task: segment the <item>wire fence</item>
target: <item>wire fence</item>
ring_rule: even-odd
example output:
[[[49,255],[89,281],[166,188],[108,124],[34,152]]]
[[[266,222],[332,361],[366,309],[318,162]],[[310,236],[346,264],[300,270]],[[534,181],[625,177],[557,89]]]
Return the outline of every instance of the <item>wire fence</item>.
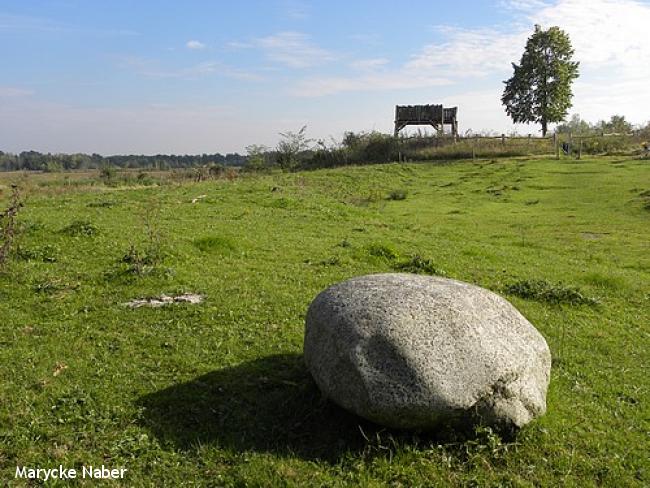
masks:
[[[559,159],[563,157],[573,157],[579,159],[584,155],[604,155],[631,154],[648,155],[650,142],[643,140],[640,133],[610,133],[588,134],[555,133],[546,137],[510,135],[503,134],[496,136],[476,135],[456,137],[449,136],[439,137],[400,137],[399,142],[399,160],[429,160],[458,158],[467,159],[532,155],[549,156]]]

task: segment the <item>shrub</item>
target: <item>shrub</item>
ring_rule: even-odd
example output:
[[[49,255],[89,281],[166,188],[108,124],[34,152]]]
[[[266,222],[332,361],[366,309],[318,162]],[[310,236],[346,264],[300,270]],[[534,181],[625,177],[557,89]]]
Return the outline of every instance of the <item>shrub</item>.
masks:
[[[306,133],[306,126],[304,126],[297,132],[293,132],[289,131],[285,133],[280,133],[281,139],[276,148],[277,156],[276,162],[282,169],[289,170],[296,169],[301,162],[303,153],[308,150],[312,140],[307,138]]]
[[[101,180],[108,184],[109,183],[115,178],[116,174],[116,169],[112,166],[108,165],[105,165],[100,168],[99,172],[99,176]]]
[[[391,135],[374,132],[357,134],[349,132],[345,135],[342,146],[348,150],[350,160],[354,163],[362,164],[373,163],[382,163],[394,161],[398,159],[399,148],[397,139]]]

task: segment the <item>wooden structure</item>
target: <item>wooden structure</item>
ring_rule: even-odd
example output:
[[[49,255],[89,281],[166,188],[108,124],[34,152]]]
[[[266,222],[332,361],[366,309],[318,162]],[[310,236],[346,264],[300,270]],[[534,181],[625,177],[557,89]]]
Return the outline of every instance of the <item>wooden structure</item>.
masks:
[[[401,106],[397,105],[395,109],[395,124],[394,135],[397,136],[400,130],[409,125],[431,125],[441,136],[444,132],[444,124],[451,125],[451,132],[454,137],[458,137],[457,107],[445,108],[441,105],[412,105]]]

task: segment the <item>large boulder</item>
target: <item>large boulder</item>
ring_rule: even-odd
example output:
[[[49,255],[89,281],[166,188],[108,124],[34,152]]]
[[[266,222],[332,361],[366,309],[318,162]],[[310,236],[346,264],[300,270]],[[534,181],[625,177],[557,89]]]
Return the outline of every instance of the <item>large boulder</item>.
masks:
[[[307,313],[304,346],[305,361],[318,386],[327,397],[344,408],[372,421],[394,428],[431,429],[443,422],[467,419],[501,427],[520,427],[545,412],[551,362],[550,351],[542,335],[505,299],[486,289],[451,279],[407,274],[378,274],[359,277],[337,284],[320,293],[311,304]]]

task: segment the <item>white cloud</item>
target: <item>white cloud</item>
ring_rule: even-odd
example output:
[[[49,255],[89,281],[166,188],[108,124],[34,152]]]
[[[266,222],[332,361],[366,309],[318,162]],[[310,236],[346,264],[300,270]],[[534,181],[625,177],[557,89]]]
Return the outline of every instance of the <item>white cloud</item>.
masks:
[[[629,0],[561,0],[556,5],[545,8],[531,16],[530,20],[539,23],[545,27],[556,25],[565,30],[569,35],[576,52],[575,58],[581,61],[582,67],[586,69],[610,69],[613,73],[629,76],[650,73],[650,4]],[[623,69],[625,73],[617,73],[618,69]]]
[[[384,72],[352,77],[315,77],[304,79],[295,84],[291,92],[294,96],[305,97],[316,97],[330,95],[343,92],[365,91],[402,90],[447,85],[451,82],[446,78],[411,75],[405,76],[402,72]]]
[[[335,54],[327,50],[314,45],[306,34],[297,32],[281,32],[276,34],[255,40],[255,46],[260,47],[265,53],[268,59],[286,66],[290,68],[307,68],[323,64],[338,58]]]
[[[470,77],[485,76],[491,73],[508,71],[512,61],[519,58],[528,33],[522,31],[508,32],[496,29],[464,29],[441,26],[437,29],[447,37],[447,41],[437,44],[431,44],[426,46],[405,65],[407,69],[424,73],[440,73],[457,79]]]
[[[186,47],[189,49],[196,50],[200,50],[205,48],[206,46],[205,44],[197,40],[191,40],[186,43]]]
[[[186,67],[176,68],[164,68],[155,60],[136,57],[125,57],[120,60],[121,66],[132,69],[139,74],[146,77],[163,79],[166,78],[175,78],[192,80],[212,75],[219,76],[246,81],[261,81],[263,77],[252,71],[236,68],[217,61],[206,61]]]

